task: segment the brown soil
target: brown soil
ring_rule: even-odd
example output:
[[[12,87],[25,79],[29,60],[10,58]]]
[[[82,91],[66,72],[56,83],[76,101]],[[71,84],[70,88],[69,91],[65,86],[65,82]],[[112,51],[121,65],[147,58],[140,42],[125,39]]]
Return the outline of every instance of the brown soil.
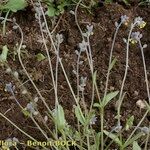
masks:
[[[124,6],[117,4],[112,4],[110,5],[102,6],[94,9],[90,15],[86,10],[79,9],[78,16],[80,26],[84,29],[87,24],[91,23],[94,27],[94,35],[91,36],[91,44],[94,62],[94,66],[97,71],[97,83],[100,91],[100,95],[103,96],[105,82],[111,45],[115,27],[114,23],[119,19],[121,15],[125,15],[129,16],[131,20],[137,16],[141,16],[147,23],[147,26],[142,30],[143,36],[142,42],[148,44],[148,47],[144,51],[146,59],[147,68],[148,74],[150,70],[149,64],[150,62],[150,54],[149,50],[150,46],[150,9],[146,7],[141,7],[133,6],[125,9]],[[38,63],[35,56],[38,53],[42,53],[46,55],[44,47],[39,41],[41,35],[39,29],[38,22],[35,21],[33,12],[29,9],[21,11],[11,16],[16,18],[17,22],[22,28],[24,35],[24,44],[27,46],[26,51],[29,55],[23,54],[23,60],[24,64],[34,80],[34,81],[46,100],[52,110],[54,107],[54,95],[51,82],[52,82],[48,65],[48,59]],[[130,49],[129,71],[127,77],[124,90],[127,94],[123,102],[121,113],[121,123],[125,126],[126,119],[133,114],[135,117],[134,125],[136,125],[142,117],[145,111],[144,109],[140,111],[135,102],[140,99],[143,100],[147,100],[147,95],[141,54],[139,48],[136,46],[131,46]],[[4,91],[6,83],[12,82],[16,87],[16,96],[24,108],[29,101],[29,100],[26,96],[22,96],[21,90],[18,86],[20,83],[16,81],[13,77],[5,72],[5,68],[1,66],[0,71],[0,112],[4,113],[10,109],[5,115],[20,127],[38,140],[44,140],[44,137],[41,137],[41,133],[34,127],[31,119],[25,118],[16,104],[10,93]],[[75,52],[78,47],[78,45],[81,41],[81,35],[75,23],[74,16],[68,12],[67,12],[62,15],[55,33],[62,33],[64,37],[64,41],[61,46],[60,49],[62,60],[73,89],[76,90],[76,78],[72,71],[74,66],[76,66],[76,62],[77,58]],[[125,67],[125,45],[122,39],[127,36],[128,30],[125,26],[120,29],[115,46],[113,56],[117,58],[117,62],[111,73],[109,84],[109,90],[119,90],[120,88],[124,73]],[[59,66],[59,89],[58,94],[60,103],[64,108],[68,124],[75,125],[76,121],[73,111],[73,106],[75,103],[66,82],[62,71]],[[28,139],[4,119],[0,117],[0,139],[5,139],[11,137],[17,137],[20,141],[24,141]],[[12,30],[12,24],[8,23],[7,26],[7,34],[5,38],[0,33],[0,46],[7,45],[12,53],[13,53],[15,45],[20,42],[20,34],[16,31]],[[116,125],[116,121],[114,118],[116,114],[115,105],[115,100],[106,107],[105,114],[105,129],[110,130]],[[85,100],[89,108],[91,97],[90,93],[91,89],[90,74],[88,63],[84,54],[81,58],[85,61],[80,70],[81,76],[87,76],[89,81],[86,87]],[[18,57],[13,62],[13,55],[9,54],[8,63],[12,69],[19,72],[19,78],[23,83],[28,79],[24,73],[19,62]],[[30,96],[36,97],[37,93],[30,82],[26,82],[25,85],[28,90]],[[38,102],[39,109],[44,116],[46,110],[43,106],[42,102]],[[144,126],[148,126],[150,119],[148,116],[141,125]],[[52,52],[51,57],[53,60],[53,65],[55,65],[55,56]],[[94,128],[99,131],[98,121]],[[53,128],[50,121],[49,126]],[[138,95],[134,95],[137,90]],[[97,114],[99,116],[98,111]]]

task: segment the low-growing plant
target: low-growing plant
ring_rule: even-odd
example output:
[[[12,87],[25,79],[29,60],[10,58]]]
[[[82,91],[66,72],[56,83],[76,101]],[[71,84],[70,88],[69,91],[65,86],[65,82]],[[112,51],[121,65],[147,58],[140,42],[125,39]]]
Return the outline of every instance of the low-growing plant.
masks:
[[[27,4],[28,5],[26,0],[7,0],[9,1],[0,2],[0,11],[5,12],[6,12],[6,14],[5,18],[2,23],[3,23],[3,35],[5,35],[6,29],[5,30],[6,26],[6,19],[7,19],[10,12],[10,11],[15,12],[19,11],[17,10],[23,10],[26,6],[27,8]]]
[[[123,3],[127,5],[129,5],[129,3],[130,5],[129,0],[122,0]],[[107,4],[112,3],[114,1],[112,0],[105,0],[104,2]]]
[[[140,5],[150,5],[150,0],[141,0],[139,4]]]
[[[46,14],[51,17],[57,16],[63,13],[65,9],[65,7],[66,7],[71,4],[71,0],[61,0],[57,1],[51,0],[52,1],[47,0],[43,0],[43,1],[47,6],[47,10]]]

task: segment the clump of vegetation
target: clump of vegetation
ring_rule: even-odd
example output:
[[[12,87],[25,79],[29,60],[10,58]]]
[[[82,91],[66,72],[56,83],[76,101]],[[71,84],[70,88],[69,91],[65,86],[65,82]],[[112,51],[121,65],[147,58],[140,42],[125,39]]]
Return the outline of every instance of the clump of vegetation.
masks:
[[[69,4],[70,6],[71,0],[67,0],[53,1],[44,0],[44,3],[46,3],[48,9],[46,13],[47,15],[51,17],[56,16],[57,16],[63,13],[66,6],[67,7]]]

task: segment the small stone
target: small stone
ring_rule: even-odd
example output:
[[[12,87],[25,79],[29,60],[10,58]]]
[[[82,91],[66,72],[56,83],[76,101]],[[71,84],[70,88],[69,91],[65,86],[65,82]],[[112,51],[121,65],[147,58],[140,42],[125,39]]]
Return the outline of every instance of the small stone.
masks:
[[[39,98],[37,97],[35,97],[34,100],[35,103],[37,103]]]
[[[7,68],[6,71],[6,73],[10,73],[12,71],[11,68]]]
[[[49,121],[48,120],[48,116],[45,116],[44,119],[45,122]]]
[[[138,91],[134,91],[134,96],[138,96],[139,94],[139,92]]]
[[[136,103],[136,104],[140,109],[144,109],[146,107],[145,103],[141,100],[138,100]]]
[[[16,70],[13,74],[16,79],[18,79],[19,75],[17,71]]]
[[[24,95],[27,94],[27,90],[26,89],[22,91],[23,96]]]
[[[111,90],[109,91],[114,91],[115,88],[112,86],[111,85],[109,89]]]

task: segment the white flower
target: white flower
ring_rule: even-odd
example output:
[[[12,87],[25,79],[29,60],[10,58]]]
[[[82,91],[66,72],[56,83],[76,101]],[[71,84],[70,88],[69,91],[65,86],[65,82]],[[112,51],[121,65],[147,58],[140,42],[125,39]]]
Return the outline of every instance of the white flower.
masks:
[[[5,90],[5,91],[9,92],[13,92],[15,90],[15,86],[13,86],[11,82],[7,84],[6,83]]]
[[[88,36],[93,35],[93,25],[87,25],[87,32]]]
[[[145,134],[149,134],[150,132],[150,128],[146,127],[140,127],[141,131],[145,133]]]
[[[121,18],[121,22],[124,23],[128,21],[129,19],[130,18],[125,15],[122,15]]]
[[[90,121],[91,126],[92,125],[96,123],[97,119],[97,117],[93,116]]]
[[[140,17],[136,17],[134,21],[134,25],[135,24],[141,28],[144,28],[146,24],[145,20],[144,22],[143,19]]]
[[[61,44],[63,41],[63,35],[62,34],[58,34],[57,33],[56,38],[59,44]]]
[[[79,90],[82,91],[84,91],[84,86],[85,88],[86,84],[87,77],[81,77],[80,81],[81,83],[79,86]]]
[[[137,43],[142,37],[142,34],[139,32],[132,32],[130,42],[133,44]]]
[[[31,102],[29,103],[28,103],[25,109],[26,110],[30,113],[34,115],[38,115],[38,113],[35,109],[35,107],[33,103]]]
[[[79,43],[79,47],[81,52],[84,52],[87,48],[88,43],[83,40],[82,43]]]

